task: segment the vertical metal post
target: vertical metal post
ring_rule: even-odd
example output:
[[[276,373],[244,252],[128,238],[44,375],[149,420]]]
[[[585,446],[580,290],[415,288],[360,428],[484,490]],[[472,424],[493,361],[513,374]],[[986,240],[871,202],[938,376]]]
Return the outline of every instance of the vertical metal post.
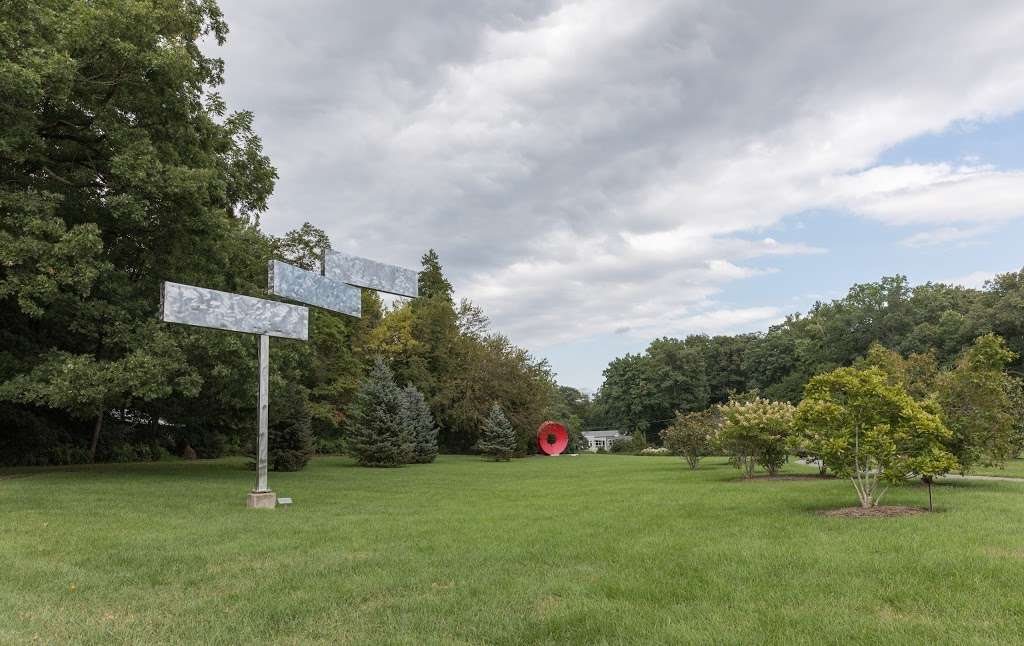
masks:
[[[255,493],[269,492],[267,485],[268,457],[268,427],[269,399],[269,343],[270,337],[263,333],[259,338],[259,380],[258,403],[258,431],[257,454],[257,476]]]

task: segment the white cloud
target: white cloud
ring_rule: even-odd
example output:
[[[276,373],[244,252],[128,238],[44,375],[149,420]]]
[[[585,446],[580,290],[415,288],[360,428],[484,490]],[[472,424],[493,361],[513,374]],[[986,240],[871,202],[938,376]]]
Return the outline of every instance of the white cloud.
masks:
[[[682,328],[695,333],[704,333],[713,334],[742,331],[767,327],[772,324],[780,322],[785,318],[778,308],[772,307],[751,307],[753,308],[715,309],[682,318],[676,323]]]
[[[941,245],[950,243],[969,244],[976,241],[978,237],[989,233],[994,229],[989,226],[978,226],[969,228],[943,227],[919,232],[901,240],[901,244],[910,247],[921,247]]]
[[[976,271],[961,277],[937,281],[939,282],[952,285],[958,285],[969,288],[978,289],[982,288],[986,282],[994,278],[998,272],[980,271]]]
[[[547,344],[628,328],[631,334],[671,334],[773,318],[772,308],[716,309],[715,295],[727,284],[759,273],[758,257],[822,252],[795,239],[765,239],[763,231],[788,214],[824,207],[841,208],[888,224],[936,226],[935,232],[908,237],[908,245],[966,240],[970,231],[1024,215],[1024,173],[990,168],[971,158],[947,164],[873,165],[883,151],[911,137],[952,127],[962,129],[1024,109],[1024,4],[1013,1],[981,3],[923,0],[896,3],[802,2],[747,3],[589,0],[567,3],[525,0],[496,3],[308,2],[301,9],[267,0],[223,1],[232,32],[226,49],[228,105],[256,111],[256,125],[282,176],[264,224],[279,233],[309,220],[327,229],[336,245],[387,261],[413,264],[425,247],[437,248],[459,292],[476,300],[518,343]]]
[[[835,180],[837,204],[850,208],[856,212],[892,224],[929,224],[967,222],[995,222],[1004,221],[1024,215],[1024,171],[1000,172],[987,167],[960,166],[955,168],[945,164],[919,165],[909,164],[902,166],[880,166],[856,175],[846,176]]]

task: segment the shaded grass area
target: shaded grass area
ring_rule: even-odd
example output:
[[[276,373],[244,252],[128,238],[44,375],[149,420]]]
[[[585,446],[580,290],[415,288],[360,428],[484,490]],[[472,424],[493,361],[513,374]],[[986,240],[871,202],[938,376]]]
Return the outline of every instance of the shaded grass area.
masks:
[[[885,519],[826,518],[815,512],[857,503],[851,484],[834,479],[737,481],[738,472],[714,457],[692,472],[677,458],[585,455],[492,462],[443,455],[436,464],[377,470],[357,468],[346,458],[319,458],[300,473],[270,475],[275,490],[296,500],[290,510],[254,511],[243,508],[252,477],[241,460],[138,464],[6,471],[0,487],[0,643],[153,643],[549,644],[822,643],[1024,643],[1024,483],[965,481],[935,486],[937,513]],[[912,485],[888,493],[886,505],[926,505],[926,490]],[[814,472],[789,464],[785,473]]]

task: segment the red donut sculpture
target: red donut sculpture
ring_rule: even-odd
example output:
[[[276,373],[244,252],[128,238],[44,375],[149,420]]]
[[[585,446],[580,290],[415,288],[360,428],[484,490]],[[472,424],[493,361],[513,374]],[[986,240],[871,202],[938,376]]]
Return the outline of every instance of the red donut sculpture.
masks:
[[[539,426],[537,437],[538,445],[541,451],[546,454],[552,456],[556,456],[564,452],[568,445],[569,438],[566,430],[564,426],[554,421],[545,421]]]

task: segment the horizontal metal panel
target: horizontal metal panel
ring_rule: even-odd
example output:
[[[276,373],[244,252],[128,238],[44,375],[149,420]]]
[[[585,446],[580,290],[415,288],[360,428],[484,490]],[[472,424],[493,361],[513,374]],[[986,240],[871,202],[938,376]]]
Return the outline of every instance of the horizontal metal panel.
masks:
[[[268,291],[272,294],[355,317],[361,317],[361,290],[357,287],[330,279],[313,272],[307,271],[280,261],[270,261],[268,265]]]
[[[240,332],[304,340],[308,339],[308,311],[306,307],[172,282],[164,282],[161,291],[161,321]]]
[[[418,273],[412,270],[334,251],[328,250],[325,260],[325,274],[330,279],[401,296],[416,297],[418,293]]]

